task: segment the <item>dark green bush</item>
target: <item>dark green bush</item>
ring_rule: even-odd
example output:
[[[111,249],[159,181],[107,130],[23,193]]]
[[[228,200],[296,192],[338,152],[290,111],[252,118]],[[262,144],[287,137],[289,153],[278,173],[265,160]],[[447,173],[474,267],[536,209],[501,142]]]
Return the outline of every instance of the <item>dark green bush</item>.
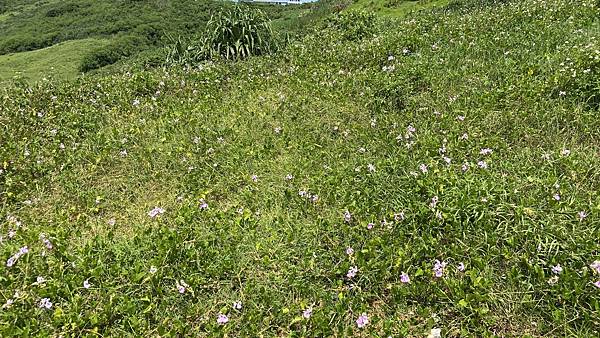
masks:
[[[330,17],[327,21],[327,27],[334,29],[339,30],[344,39],[353,41],[360,40],[368,36],[372,36],[375,30],[375,14],[370,12],[355,10],[348,11],[342,12]]]
[[[145,41],[135,36],[125,36],[116,38],[109,45],[92,50],[91,52],[84,57],[79,68],[83,73],[116,63],[122,59],[132,55],[145,47]]]

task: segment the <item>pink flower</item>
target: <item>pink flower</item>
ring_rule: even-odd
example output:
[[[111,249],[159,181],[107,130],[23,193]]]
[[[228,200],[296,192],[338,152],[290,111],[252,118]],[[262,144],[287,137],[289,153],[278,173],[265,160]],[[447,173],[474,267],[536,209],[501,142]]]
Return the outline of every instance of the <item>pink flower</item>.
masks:
[[[600,280],[599,280],[594,283],[592,284],[595,286],[599,288],[600,288]]]
[[[369,320],[367,315],[366,313],[362,313],[358,318],[356,321],[358,328],[363,328],[369,324]]]
[[[358,272],[358,268],[355,266],[353,267],[351,267],[348,271],[346,277],[350,279],[356,276],[357,272]]]
[[[155,207],[150,211],[148,212],[148,216],[152,218],[155,218],[160,215],[164,213],[165,211],[164,209],[159,207]]]
[[[219,314],[217,318],[217,323],[222,325],[226,324],[229,320],[227,316],[223,314]]]

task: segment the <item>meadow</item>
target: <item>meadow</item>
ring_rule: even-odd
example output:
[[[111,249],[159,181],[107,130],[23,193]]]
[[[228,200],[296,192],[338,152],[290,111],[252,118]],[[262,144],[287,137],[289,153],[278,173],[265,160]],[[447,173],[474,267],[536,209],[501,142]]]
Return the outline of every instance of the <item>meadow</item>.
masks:
[[[0,336],[58,336],[345,337],[557,337],[597,337],[600,333],[600,3],[595,0],[454,0],[407,14],[399,17],[349,9],[326,16],[311,30],[273,53],[234,62],[215,59],[184,66],[164,66],[147,69],[125,64],[112,74],[95,74],[66,81],[51,78],[33,83],[15,80],[0,87],[0,231]]]

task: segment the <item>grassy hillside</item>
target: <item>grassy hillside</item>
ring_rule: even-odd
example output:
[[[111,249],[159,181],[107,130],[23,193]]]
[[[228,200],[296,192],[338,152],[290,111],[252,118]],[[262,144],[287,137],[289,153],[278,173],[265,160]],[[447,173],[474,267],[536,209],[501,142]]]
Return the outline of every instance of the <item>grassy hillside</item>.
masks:
[[[411,12],[436,7],[442,7],[447,5],[452,1],[444,0],[354,0],[348,8],[368,11],[377,13],[380,15],[396,17],[404,16]]]
[[[39,1],[19,0],[5,0],[0,12],[0,55],[16,53],[10,57],[10,64],[0,60],[0,67],[12,67],[11,73],[16,72],[31,74],[33,79],[45,76],[35,64],[30,67],[28,62],[29,54],[19,54],[22,52],[42,49],[62,42],[86,39],[101,39],[107,42],[96,46],[85,45],[90,48],[84,53],[75,53],[64,62],[59,48],[46,49],[41,55],[47,55],[56,70],[55,75],[64,78],[72,77],[71,67],[76,64],[79,71],[90,71],[133,57],[139,62],[155,65],[164,59],[163,47],[171,43],[173,38],[182,37],[189,38],[200,35],[211,15],[231,6],[230,1],[164,1],[160,0],[146,1],[124,0],[99,1],[91,0]],[[305,26],[319,11],[311,11],[318,5],[288,6],[273,6],[263,5],[259,6],[275,23],[274,27],[279,34],[293,33]],[[62,69],[70,69],[63,74]]]
[[[107,40],[89,38],[80,40],[68,41],[42,49],[33,51],[4,55],[0,55],[0,82],[16,78],[19,78],[30,81],[35,81],[39,80],[43,77],[56,77],[64,79],[73,79],[80,73],[79,68],[82,59],[90,49],[99,48],[108,43]]]
[[[31,86],[18,83],[0,88],[0,192],[1,256],[7,261],[0,268],[0,332],[2,336],[293,336],[424,337],[439,328],[443,337],[473,336],[596,337],[600,326],[600,159],[599,155],[600,13],[597,1],[524,0],[504,3],[479,0],[462,0],[400,20],[349,13],[331,17],[314,32],[277,53],[234,63],[208,62],[190,69],[173,68],[80,78],[73,82],[44,81]]]

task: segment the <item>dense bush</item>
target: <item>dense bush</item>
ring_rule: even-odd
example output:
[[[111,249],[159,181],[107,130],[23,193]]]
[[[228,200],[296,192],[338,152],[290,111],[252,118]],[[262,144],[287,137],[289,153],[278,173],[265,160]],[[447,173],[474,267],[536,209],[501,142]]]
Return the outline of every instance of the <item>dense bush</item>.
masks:
[[[81,72],[86,72],[100,68],[109,65],[113,64],[124,58],[128,57],[135,53],[136,53],[145,48],[146,42],[145,40],[135,36],[122,36],[114,39],[111,43],[106,46],[100,47],[89,52],[83,59],[79,68]]]
[[[355,10],[344,11],[331,17],[328,21],[328,27],[339,30],[343,38],[347,40],[359,40],[373,35],[375,28],[375,14],[371,12]]]

